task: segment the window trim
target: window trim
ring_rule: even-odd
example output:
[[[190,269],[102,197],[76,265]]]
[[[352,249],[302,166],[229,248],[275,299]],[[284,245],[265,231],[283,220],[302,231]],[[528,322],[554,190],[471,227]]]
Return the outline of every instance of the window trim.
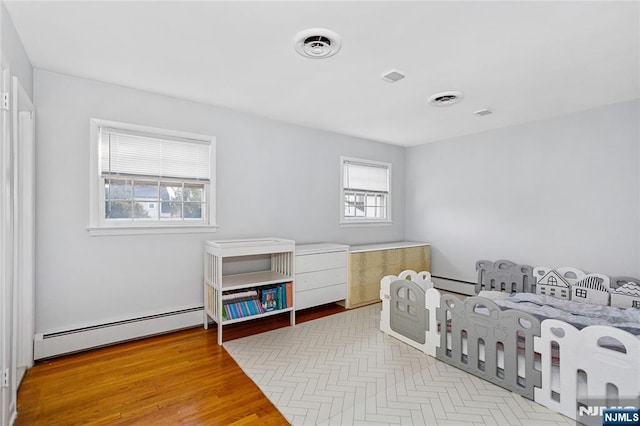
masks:
[[[218,227],[216,221],[216,138],[211,136],[127,123],[91,118],[90,123],[90,159],[89,224],[87,228],[91,236],[141,234],[170,233],[188,233],[215,232]],[[101,207],[101,201],[104,197],[104,190],[99,170],[99,141],[100,127],[108,127],[122,130],[176,138],[197,140],[209,143],[210,147],[210,181],[208,185],[206,208],[207,217],[203,220],[195,222],[187,221],[174,221],[166,220],[154,222],[132,221],[115,222],[107,221],[104,217],[104,211]]]
[[[392,226],[392,220],[392,163],[344,156],[340,156],[340,163],[340,227],[359,226]],[[386,167],[388,171],[388,188],[386,212],[388,216],[384,219],[373,218],[349,218],[345,217],[344,205],[345,201],[344,172],[344,167],[346,162],[360,163],[364,165],[369,165],[373,167]]]

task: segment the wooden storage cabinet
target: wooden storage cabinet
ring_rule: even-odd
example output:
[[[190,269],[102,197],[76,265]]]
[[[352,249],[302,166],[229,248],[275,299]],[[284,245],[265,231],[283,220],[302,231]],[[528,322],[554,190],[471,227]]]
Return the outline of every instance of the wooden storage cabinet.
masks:
[[[404,270],[409,269],[416,271],[430,271],[430,246],[426,243],[403,242],[351,246],[349,258],[349,281],[348,291],[349,307],[355,307],[378,302],[380,291],[380,279],[386,275],[396,275]]]
[[[295,285],[294,281],[295,269],[295,241],[274,238],[265,239],[210,241],[205,242],[204,265],[204,327],[208,328],[209,317],[218,325],[218,345],[222,344],[223,326],[239,322],[256,319],[289,311],[291,325],[295,325]],[[248,289],[260,289],[265,287],[292,282],[292,292],[293,299],[290,307],[232,319],[223,319],[223,295],[231,292]],[[263,256],[270,259],[269,269],[253,272],[225,275],[225,259],[236,263],[244,257],[251,258],[257,256]]]
[[[296,272],[295,279],[295,292],[296,310],[303,309],[328,303],[345,300],[347,296],[347,280],[348,246],[336,244],[324,243],[320,244],[296,245],[295,268]]]

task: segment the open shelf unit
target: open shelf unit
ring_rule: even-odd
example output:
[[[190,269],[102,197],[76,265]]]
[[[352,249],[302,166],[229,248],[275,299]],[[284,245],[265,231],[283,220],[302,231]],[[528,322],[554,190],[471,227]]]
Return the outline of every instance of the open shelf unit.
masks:
[[[222,338],[223,326],[244,321],[262,318],[273,315],[288,312],[290,316],[290,324],[295,325],[295,297],[292,297],[291,306],[258,314],[249,315],[239,318],[227,319],[223,318],[223,295],[230,292],[248,289],[253,290],[260,290],[269,286],[288,283],[293,283],[295,273],[294,269],[295,241],[276,238],[265,238],[261,239],[210,241],[205,242],[204,277],[204,298],[205,302],[204,317],[204,327],[208,329],[209,317],[218,325],[218,344],[222,345]],[[260,271],[225,275],[225,259],[246,257],[266,255],[270,258],[270,269]]]

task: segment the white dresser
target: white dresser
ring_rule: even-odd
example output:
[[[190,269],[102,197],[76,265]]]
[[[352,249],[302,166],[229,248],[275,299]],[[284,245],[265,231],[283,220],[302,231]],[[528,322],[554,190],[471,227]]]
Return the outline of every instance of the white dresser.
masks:
[[[328,303],[344,300],[347,307],[347,270],[349,246],[345,245],[326,243],[295,245],[295,310],[303,309]]]

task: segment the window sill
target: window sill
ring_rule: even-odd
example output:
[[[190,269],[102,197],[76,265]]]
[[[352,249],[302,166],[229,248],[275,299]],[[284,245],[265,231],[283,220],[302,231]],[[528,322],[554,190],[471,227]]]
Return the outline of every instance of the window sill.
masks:
[[[392,226],[394,222],[388,221],[383,221],[379,222],[375,221],[342,221],[344,222],[340,222],[340,227],[351,227],[374,226]]]
[[[192,225],[174,226],[169,225],[167,226],[161,226],[129,227],[117,227],[111,226],[91,227],[87,227],[90,236],[107,236],[130,235],[168,234],[182,234],[205,233],[213,233],[217,231],[218,225]]]

